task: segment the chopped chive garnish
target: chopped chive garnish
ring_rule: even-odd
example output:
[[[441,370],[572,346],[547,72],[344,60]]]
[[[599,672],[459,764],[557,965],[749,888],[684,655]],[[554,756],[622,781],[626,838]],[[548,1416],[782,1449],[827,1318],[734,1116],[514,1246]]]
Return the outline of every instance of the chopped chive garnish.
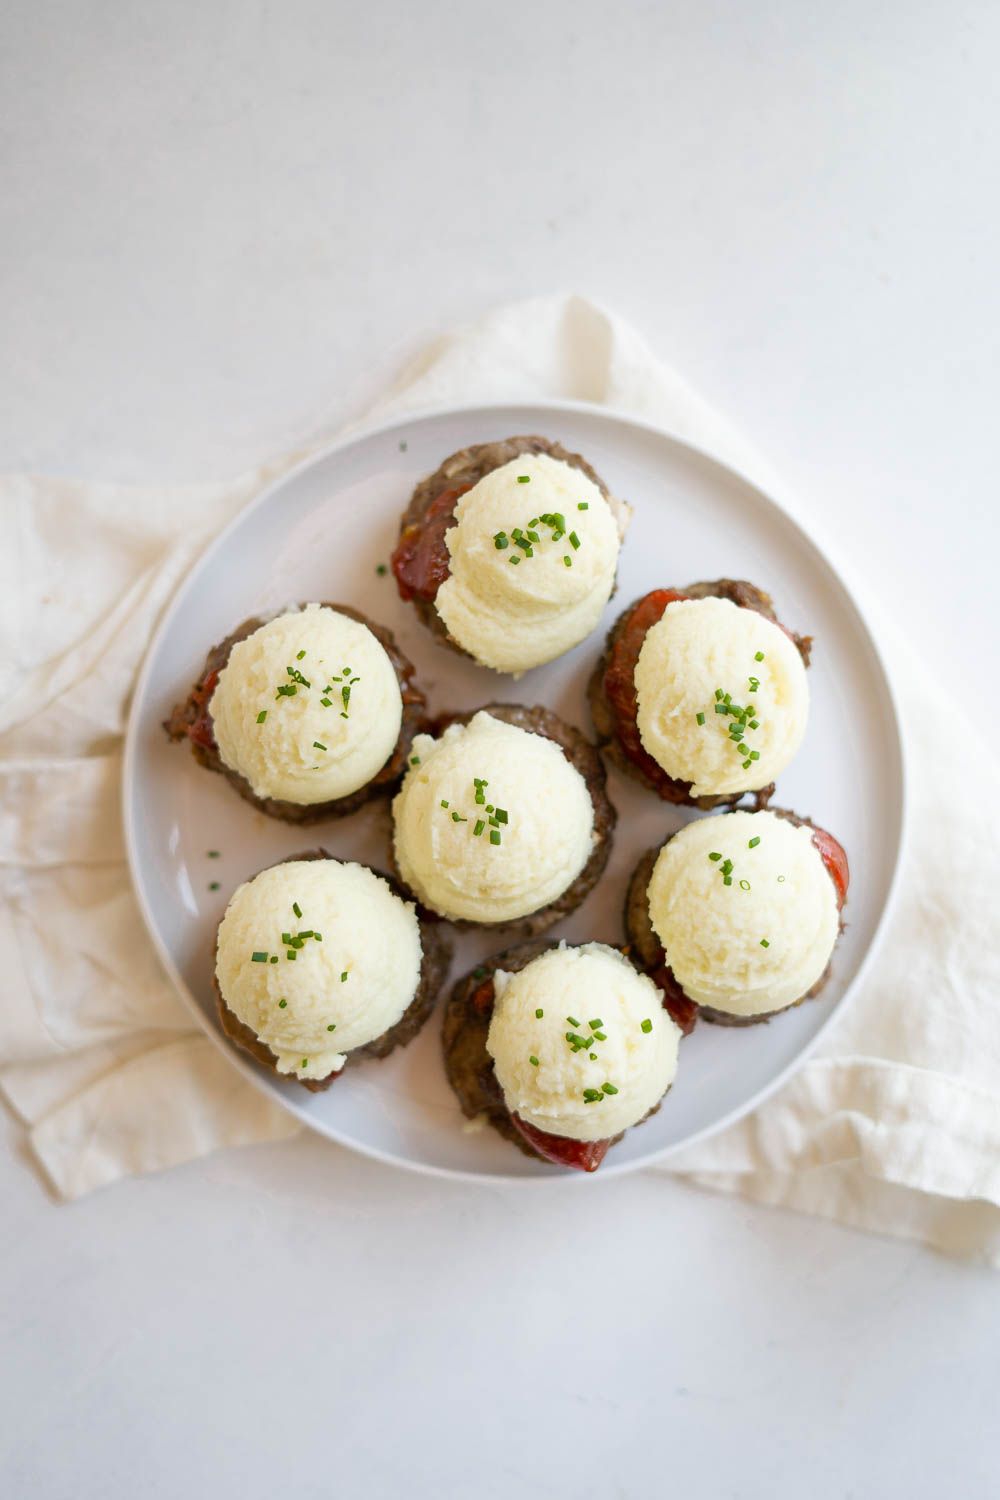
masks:
[[[715,851],[708,854],[708,858],[712,861],[717,862],[721,860],[722,856],[721,852]]]
[[[257,724],[261,724],[265,722],[267,718],[267,711],[266,709],[259,712],[256,719]]]
[[[418,766],[421,762],[419,755],[412,755],[410,758],[410,766]]]
[[[326,751],[327,749],[326,745],[314,740],[313,744],[313,748],[317,748],[322,751]]]
[[[301,918],[302,912],[297,902],[292,905],[293,912],[297,918]]]
[[[760,752],[755,750],[751,750],[749,754],[749,758],[752,762],[760,760]]]
[[[593,1031],[593,1038],[599,1041],[603,1041],[607,1039],[606,1034],[600,1030]]]
[[[578,511],[585,511],[589,509],[589,502],[578,502],[577,507]]]
[[[207,850],[207,857],[214,859],[220,857],[220,851],[216,850]]]
[[[567,1015],[566,1020],[569,1024],[575,1027],[579,1027],[581,1023],[575,1018],[571,1016]]]
[[[603,1022],[600,1018],[596,1018],[589,1021],[588,1024],[592,1030],[602,1028]]]
[[[593,1088],[584,1088],[582,1096],[585,1102],[601,1102],[603,1097],[601,1090]]]
[[[617,1094],[618,1088],[609,1082],[602,1083],[602,1089],[605,1094],[610,1095]]]
[[[346,982],[348,975],[348,971],[342,971],[340,978],[341,982]]]
[[[760,836],[755,836],[749,840],[748,844],[748,848],[754,848],[759,845],[760,841]]]
[[[303,1058],[302,1060],[301,1067],[304,1068],[308,1066],[308,1058]]]
[[[727,858],[722,865],[722,872],[725,876],[731,874],[733,869],[733,862]]]
[[[323,696],[320,701],[322,706],[327,707],[332,706],[332,701],[329,697]]]
[[[770,946],[769,940],[763,937],[760,941],[760,946],[767,948]]]
[[[754,656],[755,661],[760,662],[764,660],[764,654],[762,651],[758,651]]]
[[[702,712],[698,712],[696,715],[696,722],[700,725],[704,725],[706,721],[706,715]]]
[[[514,553],[509,560],[511,565],[516,565],[520,563],[520,556]]]
[[[386,575],[388,570],[386,565],[383,562],[376,565],[376,574],[381,577]]]
[[[756,730],[759,726],[759,721],[756,719],[750,719],[748,728]]]
[[[536,1008],[535,1013],[535,1017],[540,1020],[544,1014],[543,1008]]]
[[[251,961],[255,963],[263,963],[267,962],[268,956],[267,952],[258,951],[254,951],[251,957]]]
[[[327,1031],[332,1033],[336,1028],[336,1023],[332,1023],[327,1025]]]
[[[564,555],[563,560],[565,567],[572,567],[572,558],[568,555]]]
[[[473,831],[474,837],[480,837],[486,826],[485,821],[477,818]]]
[[[220,882],[214,881],[209,883],[208,889],[211,891],[217,891],[220,887]]]
[[[272,955],[270,959],[270,964],[275,964],[279,961],[277,955]]]
[[[278,1008],[287,1008],[287,1000],[283,998],[278,1001]]]
[[[496,829],[491,829],[489,837],[491,846],[499,846],[501,843],[501,833]]]
[[[307,652],[304,649],[299,651],[296,655],[296,660],[303,660]]]
[[[525,484],[530,482],[530,475],[520,475],[516,477],[519,484]]]
[[[495,810],[495,815],[498,823],[505,825],[508,823],[508,814],[506,810],[498,807]]]
[[[748,892],[751,889],[750,882],[744,878],[739,881],[740,888]]]
[[[532,1066],[537,1067],[539,1066],[539,1059],[534,1055],[529,1055],[529,1062]]]
[[[447,810],[450,806],[450,802],[446,799],[442,799],[440,803],[441,808]]]
[[[569,541],[571,546],[574,550],[578,550],[581,544],[578,536],[575,530],[569,533]]]
[[[779,875],[777,878],[778,883],[781,883],[785,882],[786,878],[784,875]]]
[[[742,762],[742,768],[746,770],[750,768],[752,764],[752,760],[748,757],[747,759]]]
[[[456,823],[464,823],[469,821],[468,819],[457,812],[453,810],[451,814],[452,821]]]
[[[723,880],[724,886],[731,886],[733,882],[732,880],[732,876],[726,875]]]

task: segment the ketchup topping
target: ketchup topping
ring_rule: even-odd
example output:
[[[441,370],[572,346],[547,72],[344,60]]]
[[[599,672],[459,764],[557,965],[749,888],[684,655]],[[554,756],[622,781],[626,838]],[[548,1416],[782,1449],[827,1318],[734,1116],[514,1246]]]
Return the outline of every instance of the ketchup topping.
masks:
[[[611,1138],[592,1141],[579,1141],[541,1131],[521,1118],[515,1113],[511,1113],[511,1119],[517,1130],[539,1155],[552,1163],[591,1173],[599,1167],[612,1143]]]
[[[693,1031],[699,1012],[697,1004],[688,997],[678,983],[670,967],[664,963],[649,972],[649,976],[661,992],[663,1007],[679,1027],[683,1035],[688,1035]]]
[[[837,890],[838,908],[842,909],[846,900],[850,876],[847,855],[840,843],[825,830],[816,829],[813,833],[812,841],[820,854]]]
[[[471,484],[464,484],[444,491],[435,498],[418,522],[405,528],[391,558],[391,565],[400,596],[405,602],[417,598],[432,603],[440,587],[450,574],[450,559],[444,536],[452,524],[458,498],[471,488]]]
[[[624,754],[661,790],[677,785],[642,746],[637,722],[638,704],[635,676],[636,667],[646,634],[662,617],[669,604],[688,597],[675,590],[661,589],[652,591],[637,602],[626,617],[611,649],[604,679],[604,691],[615,715],[617,738]]]
[[[213,750],[216,746],[212,722],[208,707],[220,675],[217,669],[208,673],[192,691],[191,698],[197,709],[196,715],[185,731],[191,741],[208,750]]]

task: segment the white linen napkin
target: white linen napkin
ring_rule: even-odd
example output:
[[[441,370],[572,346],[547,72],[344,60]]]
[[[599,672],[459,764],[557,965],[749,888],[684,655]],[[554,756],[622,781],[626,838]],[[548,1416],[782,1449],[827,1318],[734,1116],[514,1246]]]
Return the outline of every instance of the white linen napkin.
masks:
[[[118,790],[122,737],[133,678],[164,604],[210,535],[298,453],[227,485],[182,489],[132,489],[23,477],[0,481],[0,504],[10,545],[2,551],[0,705],[0,952],[8,987],[0,1018],[0,1090],[23,1121],[35,1156],[58,1195],[71,1199],[125,1175],[159,1169],[224,1146],[293,1135],[297,1125],[237,1073],[191,1023],[153,956],[133,897],[123,856]],[[792,1080],[750,1118],[671,1158],[662,1169],[702,1183],[1000,1263],[1000,982],[997,850],[972,806],[941,797],[941,788],[976,788],[979,807],[1000,790],[1000,772],[972,725],[921,672],[905,646],[882,632],[902,704],[911,758],[912,816],[901,899],[861,995]],[[516,303],[439,340],[410,367],[365,421],[455,402],[575,397],[645,417],[741,469],[774,493],[779,486],[753,451],[618,318],[578,296],[555,296]]]

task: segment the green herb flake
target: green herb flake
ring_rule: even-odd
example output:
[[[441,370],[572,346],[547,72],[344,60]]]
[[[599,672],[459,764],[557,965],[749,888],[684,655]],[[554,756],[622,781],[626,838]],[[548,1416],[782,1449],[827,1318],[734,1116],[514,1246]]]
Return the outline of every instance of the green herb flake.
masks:
[[[646,1034],[648,1034],[652,1031],[653,1025],[651,1019],[646,1018],[641,1023],[641,1031]]]
[[[770,946],[769,940],[763,937],[760,941],[760,946],[766,949]]]
[[[256,718],[256,723],[261,724],[267,720],[267,711],[266,709],[259,712]]]
[[[268,955],[266,952],[258,951],[254,951],[251,956],[251,961],[255,963],[266,963],[268,959]]]
[[[748,848],[752,849],[758,846],[761,841],[760,836],[753,836],[748,843]]]
[[[517,482],[520,484],[525,484],[530,482],[530,475],[517,475]]]
[[[536,1008],[535,1013],[536,1020],[543,1018],[544,1012],[542,1008]]]
[[[533,1055],[529,1055],[529,1062],[532,1066],[537,1067],[539,1066],[539,1060],[537,1056]]]
[[[704,712],[698,712],[696,715],[696,722],[700,725],[704,725],[706,721],[706,717]]]
[[[385,577],[388,571],[387,566],[383,563],[377,564],[375,570],[378,577]]]

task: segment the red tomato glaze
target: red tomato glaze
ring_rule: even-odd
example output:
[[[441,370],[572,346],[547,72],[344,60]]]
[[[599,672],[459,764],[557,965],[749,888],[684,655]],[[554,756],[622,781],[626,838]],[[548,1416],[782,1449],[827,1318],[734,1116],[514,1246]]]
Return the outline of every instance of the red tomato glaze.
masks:
[[[689,1035],[694,1028],[699,1013],[697,1004],[687,996],[676,980],[671,969],[664,963],[649,972],[649,976],[662,993],[662,1005],[681,1030],[683,1035]]]
[[[644,774],[662,789],[677,785],[643,747],[637,724],[638,703],[635,682],[635,671],[645,637],[650,628],[659,621],[670,603],[684,599],[685,595],[675,590],[661,589],[647,594],[632,607],[611,649],[604,679],[604,691],[615,716],[617,737],[623,752]]]
[[[516,1128],[537,1153],[552,1163],[591,1173],[598,1169],[612,1143],[610,1139],[591,1141],[579,1141],[544,1132],[520,1118],[516,1113],[511,1113],[511,1119]]]
[[[847,897],[850,876],[847,855],[840,843],[829,833],[820,828],[813,831],[813,842],[820,854],[837,890],[838,908],[842,909]]]
[[[219,670],[213,670],[207,674],[192,692],[191,697],[198,709],[197,716],[187,728],[186,732],[190,740],[208,750],[215,749],[215,742],[212,722],[208,707],[219,678]]]
[[[445,534],[452,524],[457,501],[472,485],[466,484],[442,492],[431,504],[419,522],[405,529],[392,555],[391,564],[400,596],[405,602],[417,598],[432,603],[441,585],[450,574],[450,559],[445,540]]]

